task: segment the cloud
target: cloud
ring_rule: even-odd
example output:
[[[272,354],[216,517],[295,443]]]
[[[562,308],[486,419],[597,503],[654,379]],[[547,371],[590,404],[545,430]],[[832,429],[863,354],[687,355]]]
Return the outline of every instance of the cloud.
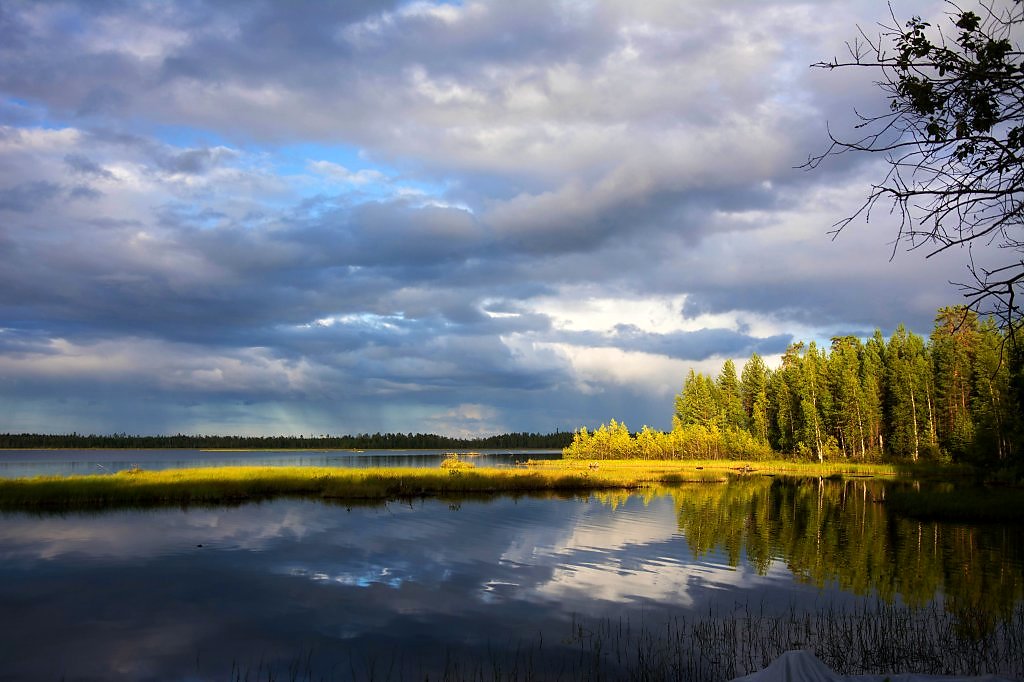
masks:
[[[296,362],[275,358],[263,348],[244,348],[218,354],[194,346],[143,339],[122,338],[116,341],[99,341],[91,343],[77,343],[61,338],[36,339],[30,344],[23,338],[16,348],[9,348],[0,359],[0,367],[10,384],[32,383],[93,385],[97,384],[136,385],[141,381],[147,382],[152,391],[188,391],[195,394],[211,393],[233,395],[302,393],[317,390],[321,375],[304,360]]]
[[[354,172],[345,167],[335,163],[320,160],[309,162],[310,169],[315,172],[323,175],[337,182],[346,184],[361,185],[369,183],[386,181],[386,176],[381,172],[371,169],[363,169]]]
[[[42,204],[52,199],[58,195],[61,189],[59,185],[44,181],[37,181],[18,184],[8,188],[0,189],[0,211],[6,211],[24,213],[29,213],[34,211]]]
[[[907,322],[925,332],[935,308],[958,300],[952,282],[964,278],[961,255],[889,257],[895,224],[881,214],[829,241],[830,225],[854,211],[880,169],[874,160],[847,156],[812,173],[794,169],[827,140],[825,122],[848,127],[854,105],[882,110],[887,105],[866,73],[812,71],[806,65],[841,52],[856,24],[872,25],[878,8],[835,2],[710,3],[368,2],[334,4],[216,3],[5,5],[0,18],[0,362],[13,373],[0,396],[9,405],[26,396],[9,428],[25,423],[82,424],[118,431],[178,430],[186,425],[251,432],[307,426],[316,430],[548,430],[618,418],[667,426],[667,402],[690,366],[713,372],[722,358],[777,354],[792,340]],[[906,9],[929,17],[943,6],[923,0]],[[88,382],[107,385],[103,401],[94,401]]]
[[[238,153],[230,148],[219,146],[211,148],[190,149],[173,153],[159,160],[160,166],[167,171],[174,174],[194,175],[204,173],[225,161],[239,157]]]
[[[114,179],[115,175],[84,155],[78,154],[68,154],[64,156],[64,161],[71,170],[85,176],[93,176],[107,180]]]

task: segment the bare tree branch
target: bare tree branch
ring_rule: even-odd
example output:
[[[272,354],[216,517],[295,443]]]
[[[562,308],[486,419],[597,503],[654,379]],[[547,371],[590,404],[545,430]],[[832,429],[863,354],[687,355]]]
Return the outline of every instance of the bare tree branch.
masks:
[[[974,281],[959,284],[969,305],[975,312],[993,314],[1011,330],[1021,322],[1020,294],[1024,283],[1024,52],[1019,43],[1024,21],[1024,0],[1010,0],[1008,7],[993,0],[983,0],[975,12],[947,2],[948,27],[934,27],[917,16],[900,22],[890,4],[890,24],[880,24],[877,38],[858,26],[858,35],[847,44],[849,59],[818,62],[811,67],[828,69],[861,68],[876,73],[876,84],[889,97],[890,111],[873,116],[856,112],[855,136],[843,138],[828,128],[829,145],[823,153],[809,156],[802,168],[815,169],[831,157],[851,152],[871,152],[884,157],[890,167],[879,183],[872,185],[864,202],[853,214],[836,222],[830,232],[833,238],[862,216],[867,222],[880,200],[891,201],[889,212],[900,217],[891,258],[902,243],[911,251],[930,245],[926,258],[959,247],[968,247],[968,269]],[[1001,264],[984,266],[975,263],[975,247],[985,247],[985,263],[1001,257]]]

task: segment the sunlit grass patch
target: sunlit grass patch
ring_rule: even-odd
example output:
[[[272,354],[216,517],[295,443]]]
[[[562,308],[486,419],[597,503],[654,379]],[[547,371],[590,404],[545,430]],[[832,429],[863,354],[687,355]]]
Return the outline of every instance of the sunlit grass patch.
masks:
[[[0,480],[0,508],[17,509],[42,507],[61,508],[228,502],[284,495],[319,497],[333,499],[388,499],[417,496],[484,492],[491,493],[554,490],[585,490],[618,487],[638,487],[648,481],[637,476],[604,475],[586,471],[475,468],[468,462],[458,466],[432,469],[394,468],[261,467],[228,467],[120,472],[116,474],[58,477],[53,476]]]
[[[264,466],[216,467],[155,471],[129,470],[112,475],[54,476],[0,480],[0,509],[65,508],[220,503],[267,498],[280,495],[320,497],[330,499],[374,500],[422,496],[441,496],[468,493],[505,493],[543,491],[591,491],[673,485],[682,483],[726,481],[731,477],[770,474],[801,476],[856,476],[898,477],[903,471],[893,465],[835,464],[814,464],[779,462],[602,460],[598,462],[567,460],[531,462],[528,466],[504,469],[475,467],[472,463],[454,457],[439,468],[401,468],[277,467]]]

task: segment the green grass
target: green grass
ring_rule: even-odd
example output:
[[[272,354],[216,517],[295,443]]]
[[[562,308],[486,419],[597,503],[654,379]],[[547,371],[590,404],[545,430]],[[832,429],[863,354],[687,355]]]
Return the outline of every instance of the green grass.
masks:
[[[724,481],[733,476],[775,474],[802,476],[858,476],[897,477],[901,470],[887,465],[857,465],[730,462],[600,461],[536,461],[525,467],[504,469],[467,467],[453,468],[227,467],[148,471],[125,471],[112,475],[25,478],[0,480],[0,509],[15,510],[48,508],[59,509],[162,505],[226,503],[282,496],[306,496],[340,500],[383,500],[425,496],[541,492],[582,492],[613,489],[632,489],[689,482]]]

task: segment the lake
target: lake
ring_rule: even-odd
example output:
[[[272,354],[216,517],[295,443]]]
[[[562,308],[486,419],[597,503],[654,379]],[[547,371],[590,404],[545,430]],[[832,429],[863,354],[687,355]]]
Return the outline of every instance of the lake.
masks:
[[[136,468],[151,470],[202,467],[241,466],[395,467],[437,467],[448,452],[469,453],[463,450],[395,450],[343,451],[333,450],[233,451],[182,449],[143,450],[123,449],[7,450],[0,449],[0,479],[46,475],[62,475],[112,474],[120,470]],[[557,459],[561,457],[561,450],[522,449],[483,449],[474,451],[469,460],[478,466],[505,467],[531,459]]]
[[[1022,589],[1024,582],[1024,531],[1018,526],[937,524],[890,517],[880,500],[887,488],[879,482],[747,478],[727,484],[690,484],[643,493],[412,500],[366,507],[292,498],[226,507],[49,514],[0,514],[0,679],[240,680],[245,679],[616,679],[641,669],[652,679],[723,679],[759,667],[786,648],[808,646],[834,666],[895,665],[953,667],[968,673],[986,665],[1011,676],[1024,676]]]

